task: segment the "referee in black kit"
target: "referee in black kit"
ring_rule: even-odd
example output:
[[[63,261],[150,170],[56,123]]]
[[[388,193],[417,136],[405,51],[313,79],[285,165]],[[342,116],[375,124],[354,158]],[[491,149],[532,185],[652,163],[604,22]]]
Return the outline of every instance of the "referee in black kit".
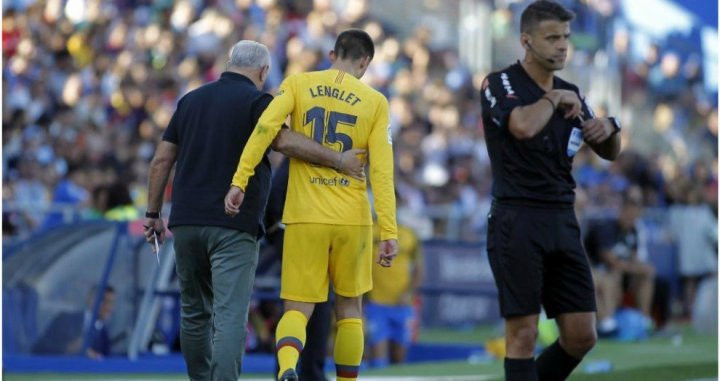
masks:
[[[596,304],[592,277],[587,257],[581,245],[580,230],[573,210],[575,182],[571,175],[572,157],[585,141],[599,157],[613,161],[620,152],[619,124],[612,118],[597,119],[581,97],[576,86],[552,75],[564,67],[570,36],[570,22],[575,15],[559,4],[548,0],[539,0],[528,6],[521,15],[521,42],[526,51],[524,59],[488,76],[483,83],[482,96],[483,122],[493,176],[493,203],[489,217],[487,249],[498,291],[501,312],[506,322],[507,353],[504,364],[506,380],[565,380],[596,342],[595,317]],[[538,318],[543,305],[549,318],[556,318],[560,339],[547,348],[535,360],[534,355]]]

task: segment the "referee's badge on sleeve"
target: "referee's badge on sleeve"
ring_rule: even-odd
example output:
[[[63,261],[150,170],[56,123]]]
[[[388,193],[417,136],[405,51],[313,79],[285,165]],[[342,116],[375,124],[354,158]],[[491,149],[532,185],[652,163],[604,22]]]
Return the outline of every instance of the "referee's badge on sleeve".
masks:
[[[580,148],[583,142],[583,134],[581,129],[573,126],[568,143],[567,150],[567,155],[572,158],[577,152]]]
[[[391,146],[392,144],[392,132],[391,127],[389,124],[387,127],[388,142]]]

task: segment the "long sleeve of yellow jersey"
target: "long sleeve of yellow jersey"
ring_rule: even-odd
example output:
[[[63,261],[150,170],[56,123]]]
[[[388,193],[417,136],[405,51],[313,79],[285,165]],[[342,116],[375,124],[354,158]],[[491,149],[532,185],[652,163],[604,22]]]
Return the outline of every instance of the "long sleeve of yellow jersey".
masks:
[[[294,101],[292,81],[292,77],[288,77],[281,85],[278,93],[268,106],[261,116],[250,137],[243,151],[236,171],[232,180],[232,185],[236,186],[244,191],[250,178],[254,175],[255,169],[280,130],[288,115],[293,111],[294,105]]]
[[[368,142],[370,169],[370,180],[375,202],[375,209],[380,227],[380,240],[397,239],[398,233],[396,218],[396,204],[394,188],[394,168],[392,142],[389,119],[389,109],[387,100],[383,97],[381,103],[378,107],[374,124]]]

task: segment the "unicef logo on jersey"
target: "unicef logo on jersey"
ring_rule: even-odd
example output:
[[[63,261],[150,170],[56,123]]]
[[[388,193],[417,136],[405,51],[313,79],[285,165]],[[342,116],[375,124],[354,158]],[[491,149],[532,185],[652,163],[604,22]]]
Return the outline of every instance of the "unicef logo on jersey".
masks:
[[[320,176],[315,177],[310,177],[309,180],[310,184],[316,185],[331,186],[338,186],[347,187],[350,185],[350,181],[346,178],[337,178],[339,177],[328,178]]]

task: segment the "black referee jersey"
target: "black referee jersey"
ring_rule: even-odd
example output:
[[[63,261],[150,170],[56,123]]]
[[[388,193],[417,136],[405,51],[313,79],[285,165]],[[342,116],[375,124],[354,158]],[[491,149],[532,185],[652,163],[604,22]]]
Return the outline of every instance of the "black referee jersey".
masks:
[[[516,107],[536,103],[546,92],[531,78],[518,62],[502,70],[488,75],[482,84],[482,115],[487,147],[491,163],[494,181],[492,191],[493,198],[501,204],[538,204],[549,206],[567,207],[574,203],[574,195],[575,182],[571,174],[573,157],[582,144],[581,122],[577,118],[572,120],[565,119],[561,110],[556,111],[544,128],[532,138],[522,140],[514,137],[508,129],[510,112]],[[576,86],[554,75],[553,89],[572,90],[580,95]],[[581,96],[585,119],[592,118],[592,112]]]

